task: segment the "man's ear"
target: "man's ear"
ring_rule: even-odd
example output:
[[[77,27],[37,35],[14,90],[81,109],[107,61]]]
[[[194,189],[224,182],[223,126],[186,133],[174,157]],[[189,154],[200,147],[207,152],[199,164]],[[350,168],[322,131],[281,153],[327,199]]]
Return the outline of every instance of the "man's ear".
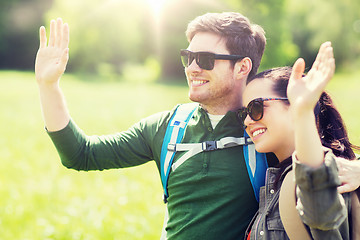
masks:
[[[252,69],[252,62],[250,58],[248,56],[240,61],[236,62],[236,63],[234,67],[234,74],[238,76],[239,78],[243,78],[245,76],[247,77],[251,71]]]

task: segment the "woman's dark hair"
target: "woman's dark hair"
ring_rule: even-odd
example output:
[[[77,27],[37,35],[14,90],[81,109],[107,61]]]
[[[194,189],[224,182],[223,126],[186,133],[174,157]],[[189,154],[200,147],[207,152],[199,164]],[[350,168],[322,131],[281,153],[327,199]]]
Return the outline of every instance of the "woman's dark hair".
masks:
[[[355,155],[353,149],[359,150],[360,148],[350,143],[345,125],[340,114],[334,105],[332,100],[328,93],[323,92],[314,110],[318,132],[323,146],[331,149],[336,156],[351,160],[355,158]],[[281,97],[287,97],[287,87],[291,75],[292,69],[291,67],[279,67],[264,71],[247,80],[247,84],[256,79],[266,78],[274,82],[272,89],[274,93]],[[291,164],[291,161],[284,161],[283,164],[279,163],[279,167],[283,170],[289,165]]]
[[[335,155],[348,159],[354,159],[355,157],[353,150],[358,148],[350,143],[344,123],[340,114],[335,107],[331,98],[327,92],[323,92],[314,110],[319,134],[323,146],[331,148]],[[287,88],[292,69],[291,67],[279,67],[264,71],[247,80],[247,84],[256,79],[266,78],[274,82],[272,89],[274,93],[280,97],[284,97],[287,98]]]

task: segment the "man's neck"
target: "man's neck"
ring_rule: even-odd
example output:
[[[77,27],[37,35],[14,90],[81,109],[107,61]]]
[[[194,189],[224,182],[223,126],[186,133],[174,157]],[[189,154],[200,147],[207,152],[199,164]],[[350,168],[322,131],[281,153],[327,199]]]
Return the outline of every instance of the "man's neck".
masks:
[[[228,112],[231,111],[235,111],[241,108],[240,104],[235,106],[210,106],[202,104],[199,105],[208,113],[214,115],[224,115]]]

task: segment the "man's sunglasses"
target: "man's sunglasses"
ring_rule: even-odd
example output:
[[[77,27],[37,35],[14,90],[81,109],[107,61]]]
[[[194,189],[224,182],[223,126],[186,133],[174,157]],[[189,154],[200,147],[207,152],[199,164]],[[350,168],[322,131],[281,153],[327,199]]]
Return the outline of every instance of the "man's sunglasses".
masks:
[[[249,116],[252,120],[257,121],[261,120],[263,118],[264,110],[264,101],[268,101],[279,100],[287,101],[289,99],[287,98],[258,98],[249,102],[249,103],[245,109],[242,110],[244,111],[239,111],[239,116],[242,120],[246,120],[245,119],[248,114]]]
[[[245,58],[244,56],[236,55],[230,55],[216,54],[209,52],[192,52],[188,50],[181,50],[180,54],[181,56],[181,60],[184,67],[188,67],[193,61],[195,59],[197,65],[201,68],[205,70],[212,70],[214,67],[215,59],[230,60],[237,60]]]

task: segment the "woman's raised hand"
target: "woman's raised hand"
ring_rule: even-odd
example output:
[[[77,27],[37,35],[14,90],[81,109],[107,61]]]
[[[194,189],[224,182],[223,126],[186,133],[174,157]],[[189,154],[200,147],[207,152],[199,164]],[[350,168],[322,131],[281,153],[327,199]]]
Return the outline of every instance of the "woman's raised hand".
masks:
[[[288,90],[287,91],[288,97],[292,107],[297,110],[313,110],[316,104],[330,79],[331,79],[335,71],[335,60],[333,54],[333,49],[330,42],[326,42],[321,45],[315,61],[311,69],[306,76],[303,76],[305,68],[305,64],[304,60],[300,58],[295,62],[289,82]]]

